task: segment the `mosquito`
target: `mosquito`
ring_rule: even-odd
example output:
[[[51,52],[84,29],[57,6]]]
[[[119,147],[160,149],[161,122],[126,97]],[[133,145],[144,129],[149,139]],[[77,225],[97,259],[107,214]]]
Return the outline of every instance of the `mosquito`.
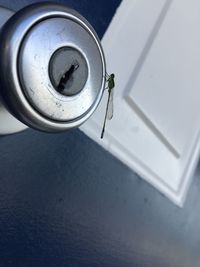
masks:
[[[107,118],[109,120],[111,120],[113,116],[113,90],[115,86],[115,82],[114,80],[115,76],[113,72],[111,75],[108,75],[106,72],[106,79],[107,87],[104,89],[108,89],[108,98],[107,103],[105,116],[104,120],[103,127],[101,134],[101,139],[103,138],[105,130],[106,122]]]

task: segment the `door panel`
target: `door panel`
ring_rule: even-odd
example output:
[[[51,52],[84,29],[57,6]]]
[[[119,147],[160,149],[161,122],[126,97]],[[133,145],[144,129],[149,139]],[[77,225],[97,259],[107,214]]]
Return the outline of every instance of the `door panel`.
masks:
[[[132,107],[136,106],[136,111],[139,110],[141,116],[145,116],[147,123],[158,131],[162,137],[164,142],[170,146],[178,156],[181,156],[187,148],[188,143],[195,138],[200,124],[199,113],[200,93],[199,89],[200,81],[199,71],[200,65],[200,55],[198,52],[200,45],[200,36],[198,33],[199,17],[196,10],[200,10],[200,3],[197,1],[165,1],[166,3],[152,31],[141,56],[138,65],[134,68],[137,68],[137,73],[134,72],[130,79],[128,88],[127,99]]]
[[[199,155],[200,103],[200,78],[199,74],[200,64],[200,56],[199,52],[200,42],[200,36],[199,29],[200,19],[199,15],[200,7],[199,1],[175,0],[138,1],[124,0],[107,31],[103,39],[103,44],[107,60],[108,71],[116,73],[116,82],[114,108],[115,112],[113,120],[107,123],[106,135],[103,141],[99,138],[104,115],[107,98],[106,91],[102,103],[97,111],[88,123],[81,128],[87,134],[129,166],[171,199],[178,205],[182,205]]]

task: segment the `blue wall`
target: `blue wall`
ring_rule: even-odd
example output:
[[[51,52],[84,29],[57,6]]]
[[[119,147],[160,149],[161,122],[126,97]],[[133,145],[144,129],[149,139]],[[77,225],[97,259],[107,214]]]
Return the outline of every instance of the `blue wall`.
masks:
[[[200,266],[200,183],[199,178],[200,166],[197,171],[184,209],[177,208],[150,186],[78,130],[54,135],[42,133],[30,129],[20,134],[0,138],[0,267],[64,267],[68,266],[79,267],[134,266],[160,266],[191,267]],[[101,37],[105,31],[120,1],[116,0],[79,0],[69,1],[59,1],[75,8],[87,18]],[[23,6],[38,1],[8,0],[0,0],[0,4],[17,10]]]

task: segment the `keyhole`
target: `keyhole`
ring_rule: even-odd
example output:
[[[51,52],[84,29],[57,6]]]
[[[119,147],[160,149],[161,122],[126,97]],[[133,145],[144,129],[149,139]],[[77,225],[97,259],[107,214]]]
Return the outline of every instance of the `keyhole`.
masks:
[[[76,71],[79,66],[80,65],[76,62],[77,63],[72,64],[68,71],[65,72],[67,73],[64,73],[60,80],[60,81],[57,87],[57,91],[61,93],[65,88],[67,84],[70,79],[73,79],[72,74],[73,76],[74,71]]]
[[[71,47],[62,47],[55,51],[50,60],[49,65],[49,76],[52,84],[56,92],[65,96],[73,96],[81,92],[86,84],[88,77],[88,68],[86,60],[82,53],[76,49]]]

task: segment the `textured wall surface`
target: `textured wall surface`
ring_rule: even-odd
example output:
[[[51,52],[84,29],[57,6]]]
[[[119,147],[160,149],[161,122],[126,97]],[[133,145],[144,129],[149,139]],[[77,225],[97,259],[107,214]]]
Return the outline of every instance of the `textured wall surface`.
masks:
[[[200,165],[197,170],[184,208],[180,209],[174,206],[154,189],[97,145],[78,130],[74,130],[67,133],[53,135],[29,130],[19,134],[0,138],[0,267],[62,267],[66,266],[79,267],[108,266],[131,267],[135,266],[192,267],[200,266]],[[120,1],[116,0],[79,0],[75,1],[61,1],[75,8],[87,18],[101,36],[105,30],[114,12]],[[4,1],[0,0],[0,4],[17,10],[23,6],[37,1],[9,0]]]

